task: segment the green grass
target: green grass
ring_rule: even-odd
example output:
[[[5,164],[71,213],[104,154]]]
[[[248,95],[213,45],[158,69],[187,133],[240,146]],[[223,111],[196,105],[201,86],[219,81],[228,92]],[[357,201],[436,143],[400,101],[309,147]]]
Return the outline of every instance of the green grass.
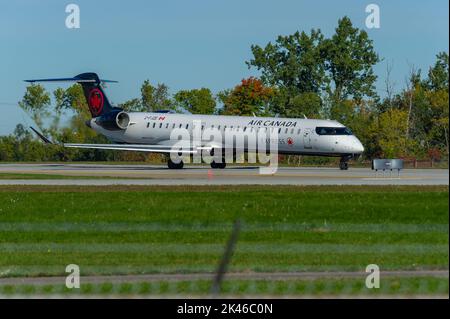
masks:
[[[276,281],[252,280],[225,280],[222,286],[221,293],[226,296],[252,296],[267,295],[276,297],[285,296],[327,296],[340,295],[349,296],[364,295],[372,297],[398,295],[406,296],[421,295],[437,295],[444,296],[449,294],[449,285],[448,278],[422,277],[418,278],[408,277],[389,277],[383,279],[380,284],[380,288],[368,289],[365,285],[364,280],[354,278],[348,279],[325,279]],[[81,284],[80,289],[69,289],[62,285],[8,285],[0,286],[0,296],[25,295],[31,294],[48,295],[116,295],[120,296],[135,295],[180,296],[185,295],[202,297],[210,295],[211,287],[211,282],[204,280],[197,280],[193,281],[168,281],[133,283],[103,283],[93,284],[89,283]]]
[[[127,187],[123,186],[87,187],[1,186],[0,191],[0,276],[20,276],[65,275],[65,266],[72,263],[79,264],[82,274],[113,274],[177,272],[211,272],[215,270],[231,231],[233,220],[240,219],[243,223],[237,246],[230,265],[230,271],[364,270],[367,264],[377,263],[381,270],[396,269],[448,269],[448,187],[396,187],[392,186],[374,187],[327,186],[321,187],[264,186],[176,187]],[[292,288],[295,294],[304,288]]]

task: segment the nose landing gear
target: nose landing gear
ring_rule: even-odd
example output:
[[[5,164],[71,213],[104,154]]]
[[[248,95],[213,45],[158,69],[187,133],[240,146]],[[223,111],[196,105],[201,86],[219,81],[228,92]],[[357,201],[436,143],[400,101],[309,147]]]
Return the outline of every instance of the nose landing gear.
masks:
[[[354,156],[344,156],[346,157],[341,157],[340,163],[339,166],[340,170],[348,170],[348,161]]]
[[[342,159],[339,165],[340,170],[348,170],[348,162],[342,161]]]

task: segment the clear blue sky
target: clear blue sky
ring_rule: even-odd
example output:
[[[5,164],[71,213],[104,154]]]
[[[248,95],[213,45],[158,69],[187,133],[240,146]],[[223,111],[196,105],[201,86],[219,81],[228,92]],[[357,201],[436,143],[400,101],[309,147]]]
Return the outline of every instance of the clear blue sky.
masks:
[[[99,73],[101,77],[121,81],[109,87],[108,95],[115,104],[139,96],[140,85],[147,77],[152,83],[165,82],[174,92],[180,89],[207,87],[215,92],[235,86],[242,78],[258,74],[248,69],[244,62],[251,57],[250,46],[254,44],[264,45],[279,35],[291,34],[297,30],[321,29],[327,36],[332,34],[339,18],[347,14],[356,26],[365,29],[365,6],[374,2],[381,8],[381,29],[367,29],[380,56],[394,64],[392,75],[397,90],[402,89],[409,62],[426,72],[439,51],[448,51],[449,5],[448,0],[343,1],[255,0],[181,0],[156,1],[142,0],[137,1],[75,0],[17,0],[0,2],[0,13],[0,134],[10,133],[18,122],[30,123],[16,104],[21,98],[26,87],[23,78],[71,76],[90,70]],[[70,3],[78,4],[81,11],[81,29],[70,30],[65,27],[65,6]],[[382,62],[375,69],[379,77],[377,88],[382,96],[386,62]],[[47,85],[48,90],[53,90],[57,85]]]

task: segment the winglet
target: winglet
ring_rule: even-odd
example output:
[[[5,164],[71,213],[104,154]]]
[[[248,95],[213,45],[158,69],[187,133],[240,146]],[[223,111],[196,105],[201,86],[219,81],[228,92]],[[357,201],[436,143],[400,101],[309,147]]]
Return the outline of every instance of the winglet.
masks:
[[[42,134],[32,127],[30,125],[30,129],[34,131],[43,142],[47,144],[54,144],[54,143]]]

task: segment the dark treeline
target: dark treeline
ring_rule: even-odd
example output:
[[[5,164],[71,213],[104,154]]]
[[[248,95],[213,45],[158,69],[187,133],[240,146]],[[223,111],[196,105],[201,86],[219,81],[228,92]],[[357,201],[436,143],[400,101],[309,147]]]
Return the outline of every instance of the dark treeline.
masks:
[[[168,86],[161,83],[154,85],[148,80],[142,84],[140,97],[126,101],[119,105],[128,111],[150,111],[166,109],[197,114],[219,114],[298,117],[334,119],[350,127],[366,147],[364,158],[391,157],[443,160],[448,160],[449,148],[449,114],[448,90],[449,64],[448,52],[437,53],[435,62],[425,73],[411,65],[402,89],[397,92],[391,78],[392,64],[387,63],[384,85],[377,90],[384,93],[382,99],[377,93],[375,86],[377,78],[372,68],[381,61],[367,33],[353,26],[348,17],[340,19],[333,35],[327,39],[319,29],[282,36],[262,47],[256,45],[250,46],[254,57],[245,63],[260,72],[260,78],[251,77],[243,80],[233,88],[224,90],[215,95],[207,88],[182,90],[170,95]],[[32,118],[38,128],[56,141],[86,143],[106,143],[107,141],[86,126],[85,121],[90,118],[85,100],[79,85],[74,85],[66,89],[59,88],[50,94],[40,85],[30,85],[19,104]],[[56,146],[46,147],[33,136],[23,124],[18,124],[12,135],[0,137],[0,160],[7,161],[96,160],[144,160],[160,158],[152,155],[86,150],[69,150]],[[68,124],[61,125],[61,116],[67,111],[72,115]]]

